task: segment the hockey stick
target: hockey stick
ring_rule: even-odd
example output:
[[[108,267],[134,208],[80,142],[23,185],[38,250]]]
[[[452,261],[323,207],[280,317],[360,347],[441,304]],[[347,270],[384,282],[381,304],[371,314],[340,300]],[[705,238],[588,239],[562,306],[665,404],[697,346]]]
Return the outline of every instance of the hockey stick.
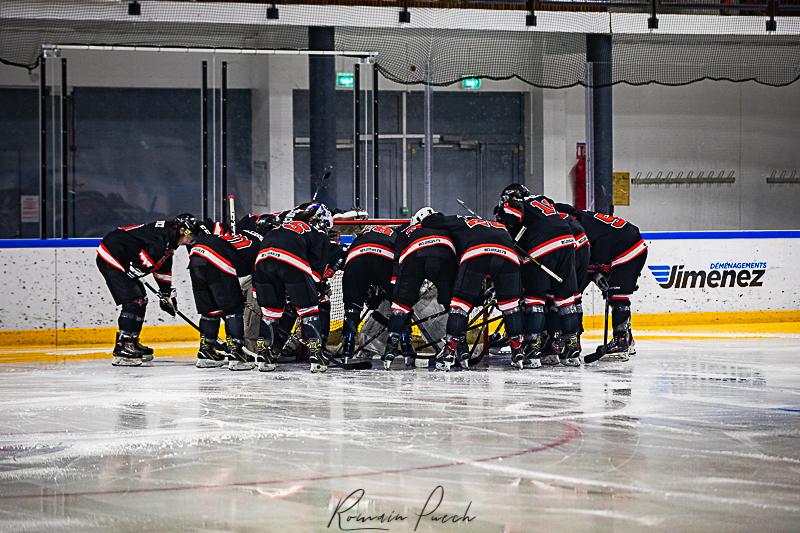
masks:
[[[387,327],[385,325],[382,329],[367,340],[367,341],[363,343],[355,350],[353,355],[355,355],[371,344],[377,338],[386,331]],[[409,327],[417,326],[432,319],[445,314],[449,312],[449,310],[443,310],[420,319],[413,321],[409,325]],[[422,347],[428,347],[438,343],[438,341],[434,341],[433,343],[428,343]],[[419,359],[428,359],[432,356],[415,356]]]
[[[523,225],[516,237],[514,241],[515,247],[531,261],[536,265],[540,267],[543,271],[559,283],[563,283],[563,279],[550,269],[535,259],[518,244],[519,241],[526,231],[527,227]]]
[[[518,252],[520,252],[532,262],[538,266],[547,274],[559,283],[563,283],[563,279],[551,270],[542,264],[534,258],[519,245],[519,241],[524,234],[527,228],[523,225],[514,240],[514,245]],[[469,208],[461,199],[457,199],[457,202],[472,215],[476,217],[481,218],[478,214]]]
[[[193,327],[198,332],[202,333],[198,325],[177,308],[173,307],[177,316],[184,320],[189,325]],[[159,302],[163,300],[160,292],[147,282],[135,277],[130,273],[127,274],[132,278],[142,282],[145,287],[159,298]],[[227,345],[219,339],[216,340],[216,348],[222,350],[227,349]]]
[[[312,201],[316,201],[318,195],[321,189],[325,186],[325,182],[329,179],[331,175],[331,171],[326,171],[324,175],[322,177],[312,197]]]
[[[228,195],[229,216],[230,228],[232,234],[236,234],[236,224],[235,201],[235,195]]]
[[[612,289],[618,289],[618,287],[609,287],[606,281],[602,284],[606,286],[603,287],[595,278],[595,282],[601,290],[605,301],[604,324],[604,341],[602,346],[597,348],[595,352],[584,357],[584,363],[587,364],[595,362],[600,359],[606,354],[604,350],[608,343],[608,320],[610,304],[609,291]]]

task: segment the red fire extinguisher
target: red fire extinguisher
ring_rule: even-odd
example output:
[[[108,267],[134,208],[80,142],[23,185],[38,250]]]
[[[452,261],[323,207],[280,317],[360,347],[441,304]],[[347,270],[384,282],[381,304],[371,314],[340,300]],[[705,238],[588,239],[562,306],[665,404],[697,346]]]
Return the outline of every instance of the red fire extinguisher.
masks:
[[[575,168],[574,191],[574,205],[578,210],[582,210],[586,209],[586,143],[580,141],[576,146],[576,156],[577,160]]]

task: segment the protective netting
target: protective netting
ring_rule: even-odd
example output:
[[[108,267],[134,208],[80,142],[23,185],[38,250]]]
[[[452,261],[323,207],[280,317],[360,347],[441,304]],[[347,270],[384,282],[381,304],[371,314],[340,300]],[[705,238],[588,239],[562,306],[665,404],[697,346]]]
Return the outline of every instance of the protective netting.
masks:
[[[649,2],[594,2],[591,11],[538,11],[536,28],[526,27],[524,4],[495,6],[506,9],[413,9],[411,26],[397,23],[398,7],[281,5],[279,20],[267,19],[268,4],[257,3],[141,1],[142,16],[128,16],[127,3],[91,0],[65,2],[5,0],[0,5],[0,57],[4,62],[34,69],[43,44],[80,44],[307,50],[309,25],[334,25],[336,50],[377,52],[380,71],[387,78],[401,83],[447,85],[468,77],[499,79],[517,78],[536,87],[561,88],[586,83],[586,34],[612,34],[613,67],[610,77],[593,85],[612,83],[682,85],[705,79],[757,82],[777,86],[790,84],[800,77],[800,17],[778,16],[776,32],[766,33],[766,6],[756,6],[756,10],[737,9],[735,15],[725,4],[689,11],[683,6],[708,4],[660,3],[666,13],[699,13],[703,16],[660,14],[659,30],[646,32]],[[781,0],[779,15],[797,14],[797,0]],[[543,2],[548,9],[554,9],[550,2]]]

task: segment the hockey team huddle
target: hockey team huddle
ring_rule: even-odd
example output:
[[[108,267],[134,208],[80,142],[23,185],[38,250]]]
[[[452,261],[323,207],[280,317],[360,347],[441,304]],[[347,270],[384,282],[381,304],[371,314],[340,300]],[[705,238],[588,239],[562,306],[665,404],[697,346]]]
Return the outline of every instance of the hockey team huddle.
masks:
[[[411,334],[414,307],[426,280],[437,288],[437,302],[449,310],[442,349],[435,355],[435,369],[448,371],[453,365],[468,369],[471,353],[467,341],[471,311],[490,302],[502,315],[504,338],[511,350],[511,366],[519,369],[555,365],[577,366],[581,365],[582,294],[592,280],[598,285],[611,308],[612,339],[596,350],[591,360],[606,356],[626,360],[633,352],[630,299],[646,260],[647,248],[637,227],[621,218],[575,208],[532,193],[524,185],[511,184],[502,191],[492,221],[476,216],[446,215],[424,206],[406,223],[397,227],[378,225],[363,230],[346,249],[333,229],[334,215],[323,203],[313,201],[281,213],[250,214],[230,226],[184,214],[170,220],[118,228],[102,238],[96,262],[120,311],[113,366],[136,366],[153,359],[153,350],[139,343],[147,302],[146,286],[158,295],[161,309],[174,316],[180,313],[172,283],[172,255],[181,244],[189,248],[189,270],[199,322],[200,343],[195,364],[199,369],[226,366],[231,370],[273,371],[290,337],[303,347],[313,372],[324,372],[331,363],[341,366],[355,355],[357,333],[368,309],[376,309],[384,299],[391,303],[386,345],[382,359],[387,370],[398,356],[411,360],[416,356]],[[329,280],[341,269],[344,316],[341,345],[334,355],[327,348],[330,321]],[[157,290],[140,280],[150,273],[157,283]],[[224,319],[226,343],[217,338]]]

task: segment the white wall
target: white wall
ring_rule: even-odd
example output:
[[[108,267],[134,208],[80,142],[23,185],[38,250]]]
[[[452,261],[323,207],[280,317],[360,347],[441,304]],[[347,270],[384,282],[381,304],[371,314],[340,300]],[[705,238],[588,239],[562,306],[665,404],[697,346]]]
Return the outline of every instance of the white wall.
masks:
[[[617,206],[616,213],[635,222],[646,230],[723,229],[775,229],[800,227],[800,210],[795,208],[800,198],[800,184],[768,185],[765,180],[773,171],[800,174],[800,83],[778,89],[752,83],[707,82],[678,87],[617,85],[613,88],[614,170],[630,172],[631,176],[673,172],[714,173],[733,171],[737,182],[730,185],[648,185],[631,186],[631,206]],[[578,87],[559,91],[544,90],[543,96],[544,192],[559,199],[572,199],[571,178],[575,162],[575,143],[585,140],[585,88]]]

